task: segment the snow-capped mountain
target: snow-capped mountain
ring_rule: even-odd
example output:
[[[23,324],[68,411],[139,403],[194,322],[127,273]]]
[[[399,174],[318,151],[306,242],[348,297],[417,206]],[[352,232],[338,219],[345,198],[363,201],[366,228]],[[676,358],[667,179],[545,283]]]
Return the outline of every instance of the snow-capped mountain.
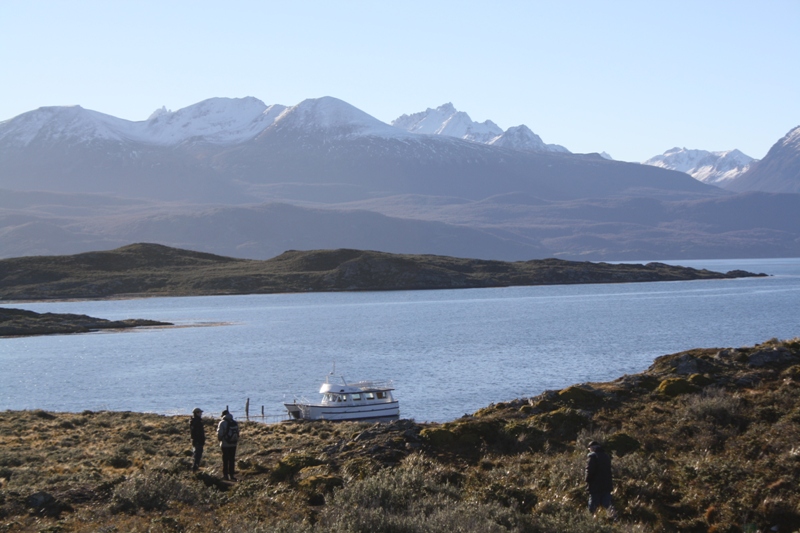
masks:
[[[480,123],[472,121],[468,114],[456,110],[452,103],[447,103],[436,108],[408,115],[403,115],[392,122],[392,126],[414,133],[449,136],[480,143],[487,144],[503,133],[503,130],[490,120]]]
[[[268,106],[254,97],[238,98],[212,98],[173,112],[163,108],[154,112],[145,122],[132,122],[128,124],[126,133],[129,139],[151,144],[174,145],[193,139],[218,144],[230,144],[250,140],[272,124],[288,107],[281,105]]]
[[[409,133],[386,124],[348,103],[333,97],[324,97],[315,99],[307,99],[293,107],[287,108],[277,117],[272,125],[275,129],[322,133],[329,135],[353,137],[366,136],[389,138],[405,138],[410,137]]]
[[[129,122],[112,116],[85,109],[79,106],[66,106],[64,107],[44,107],[28,112],[6,121],[0,122],[0,142],[17,147],[26,146],[34,142],[56,142],[60,141],[83,142],[102,140],[121,141],[126,137],[123,133],[129,126]]]
[[[17,146],[26,146],[33,142],[57,142],[88,143],[102,141],[124,142],[129,141],[158,146],[175,146],[187,141],[204,142],[219,145],[231,145],[251,140],[271,127],[298,130],[325,131],[329,134],[393,137],[409,137],[408,132],[390,126],[347,103],[332,97],[306,100],[292,107],[281,105],[267,105],[253,97],[240,98],[212,98],[173,112],[163,108],[156,110],[146,121],[129,121],[82,108],[78,106],[41,108],[0,123],[0,142]]]
[[[751,164],[749,170],[732,182],[728,188],[736,192],[753,191],[762,191],[776,193],[800,193],[800,125],[791,130],[786,135],[773,145],[764,158]]]
[[[754,159],[738,150],[711,152],[703,150],[688,149],[675,147],[658,156],[649,159],[643,164],[684,172],[700,181],[725,188],[731,182],[747,171]]]
[[[467,113],[456,110],[452,103],[446,103],[434,109],[429,108],[424,111],[408,115],[403,115],[391,122],[393,126],[414,133],[449,136],[474,142],[504,147],[510,149],[528,151],[548,151],[570,153],[567,149],[562,146],[553,144],[545,144],[541,138],[524,125],[509,128],[505,132],[493,122],[488,120],[481,123],[473,121]]]
[[[279,198],[300,201],[341,201],[396,194],[454,195],[475,200],[509,192],[521,192],[545,199],[563,199],[640,193],[658,190],[662,196],[717,194],[687,176],[650,167],[605,160],[595,157],[529,149],[542,146],[541,139],[524,126],[498,133],[499,128],[488,122],[478,126],[450,106],[441,106],[438,116],[418,116],[412,131],[386,124],[340,99],[327,97],[305,100],[294,106],[267,105],[255,98],[213,98],[173,112],[162,108],[143,121],[129,121],[77,107],[41,108],[0,123],[0,189],[101,193],[156,200],[243,203]],[[441,132],[472,134],[473,139],[493,137],[485,144]],[[446,114],[448,121],[435,126]]]
[[[324,132],[328,135],[356,137],[411,138],[417,134],[437,135],[521,151],[570,153],[565,147],[546,143],[526,126],[522,125],[504,131],[491,121],[473,122],[466,113],[458,111],[450,104],[411,115],[404,115],[389,125],[341,100],[331,97],[304,100],[295,106],[269,105],[254,97],[239,98],[212,98],[176,111],[157,109],[145,121],[129,121],[76,106],[39,108],[0,123],[0,141],[7,146],[27,146],[32,143],[61,143],[134,142],[154,146],[175,146],[185,142],[203,142],[218,145],[233,145],[253,139],[269,129],[288,131]]]
[[[191,139],[217,144],[227,144],[241,142],[254,137],[273,123],[287,107],[278,105],[267,106],[258,99],[249,97],[240,99],[220,98],[209,99],[174,112],[163,109],[156,110],[146,121],[128,121],[77,106],[40,108],[0,123],[0,141],[19,146],[26,146],[34,142],[50,143],[64,141],[80,143],[103,141],[127,142],[131,141],[164,146],[176,145]]]

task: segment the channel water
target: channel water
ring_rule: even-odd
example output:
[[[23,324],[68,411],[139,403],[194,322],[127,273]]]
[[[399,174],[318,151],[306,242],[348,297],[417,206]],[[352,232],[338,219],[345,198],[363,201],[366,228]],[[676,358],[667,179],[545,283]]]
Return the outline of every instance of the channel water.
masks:
[[[393,379],[402,417],[423,421],[448,421],[496,402],[528,397],[581,382],[604,381],[645,370],[658,356],[698,347],[734,347],[800,336],[800,259],[747,260],[675,261],[671,263],[722,271],[737,269],[769,273],[771,277],[707,281],[518,287],[488,289],[225,296],[3,304],[39,312],[78,313],[109,319],[144,318],[172,322],[175,327],[68,335],[38,336],[0,339],[0,409],[42,409],[55,411],[124,410],[170,414],[189,413],[196,405],[213,415],[228,405],[237,417],[244,417],[245,402],[249,397],[251,414],[261,414],[262,405],[268,423],[286,419],[282,403],[303,396],[316,401],[320,383],[335,365],[336,380]]]

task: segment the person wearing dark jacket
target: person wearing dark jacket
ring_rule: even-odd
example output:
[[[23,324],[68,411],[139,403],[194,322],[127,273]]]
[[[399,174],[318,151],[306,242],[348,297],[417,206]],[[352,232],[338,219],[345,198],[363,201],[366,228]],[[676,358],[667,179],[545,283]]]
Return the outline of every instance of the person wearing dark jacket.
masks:
[[[611,459],[601,446],[597,441],[591,441],[588,447],[589,451],[587,460],[585,480],[589,494],[588,508],[593,515],[599,506],[603,506],[612,517],[615,513],[612,503],[611,494],[613,489]]]
[[[193,411],[193,416],[190,420],[190,428],[193,450],[193,464],[192,469],[196,471],[199,468],[203,453],[205,441],[205,431],[202,419],[202,415],[203,411],[199,408],[195,408]]]
[[[222,412],[222,418],[217,429],[217,435],[221,447],[223,463],[223,480],[238,481],[235,477],[235,458],[239,435],[238,424],[233,418],[227,409]]]

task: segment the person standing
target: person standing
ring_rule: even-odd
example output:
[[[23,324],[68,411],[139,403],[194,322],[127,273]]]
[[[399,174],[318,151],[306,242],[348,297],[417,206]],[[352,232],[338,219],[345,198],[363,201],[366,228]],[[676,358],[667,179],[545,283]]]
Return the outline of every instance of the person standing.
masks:
[[[591,441],[588,446],[589,452],[587,460],[585,480],[589,494],[588,509],[593,515],[600,505],[605,508],[611,517],[615,517],[615,510],[612,504],[611,493],[613,489],[611,461],[611,457],[606,453],[601,444],[596,441]]]
[[[227,409],[222,412],[222,418],[217,429],[217,435],[221,446],[223,466],[223,480],[238,481],[235,477],[235,458],[239,437],[239,431],[238,424],[233,418]]]
[[[203,411],[198,407],[193,410],[193,416],[190,420],[190,428],[193,451],[193,463],[192,470],[196,471],[199,468],[203,453],[206,436],[202,418]]]

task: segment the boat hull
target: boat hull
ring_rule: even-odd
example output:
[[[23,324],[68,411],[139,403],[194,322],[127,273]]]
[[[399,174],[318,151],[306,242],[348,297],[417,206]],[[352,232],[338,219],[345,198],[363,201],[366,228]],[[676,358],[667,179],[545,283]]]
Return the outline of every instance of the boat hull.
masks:
[[[366,405],[353,406],[349,405],[332,405],[289,403],[284,404],[290,417],[294,419],[340,421],[357,421],[394,420],[399,418],[399,401],[392,401]]]

